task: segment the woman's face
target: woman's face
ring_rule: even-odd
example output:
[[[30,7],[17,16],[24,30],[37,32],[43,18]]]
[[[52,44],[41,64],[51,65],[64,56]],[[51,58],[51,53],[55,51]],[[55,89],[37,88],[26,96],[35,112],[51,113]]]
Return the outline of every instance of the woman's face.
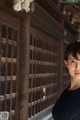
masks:
[[[80,79],[80,54],[78,54],[78,60],[75,58],[70,54],[68,57],[67,61],[64,61],[65,64],[72,79]]]

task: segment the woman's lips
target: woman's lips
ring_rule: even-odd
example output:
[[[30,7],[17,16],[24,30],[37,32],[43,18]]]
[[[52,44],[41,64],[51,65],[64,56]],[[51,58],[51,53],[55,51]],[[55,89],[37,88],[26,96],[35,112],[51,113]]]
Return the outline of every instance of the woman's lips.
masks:
[[[80,74],[80,72],[75,72],[76,75]]]

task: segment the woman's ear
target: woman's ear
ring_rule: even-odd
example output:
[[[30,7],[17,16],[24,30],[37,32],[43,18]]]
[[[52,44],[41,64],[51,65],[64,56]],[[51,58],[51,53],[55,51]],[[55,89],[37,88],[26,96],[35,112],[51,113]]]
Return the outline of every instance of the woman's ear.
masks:
[[[64,59],[64,63],[67,68],[67,61],[65,60]]]

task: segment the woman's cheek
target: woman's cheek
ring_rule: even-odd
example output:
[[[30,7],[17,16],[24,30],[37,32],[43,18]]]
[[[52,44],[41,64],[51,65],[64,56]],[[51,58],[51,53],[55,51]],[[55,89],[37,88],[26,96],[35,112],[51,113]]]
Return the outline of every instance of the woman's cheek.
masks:
[[[68,66],[68,71],[71,72],[75,69],[75,66],[71,64]]]

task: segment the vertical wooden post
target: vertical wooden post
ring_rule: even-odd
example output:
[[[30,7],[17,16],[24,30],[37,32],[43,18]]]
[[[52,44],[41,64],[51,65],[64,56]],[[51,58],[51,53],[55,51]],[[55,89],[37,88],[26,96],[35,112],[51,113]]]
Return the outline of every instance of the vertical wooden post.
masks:
[[[60,79],[59,84],[59,96],[63,90],[63,72],[64,64],[63,59],[64,61],[64,55],[63,57],[64,53],[63,54],[64,50],[64,34],[62,38],[61,37],[60,46],[60,51],[59,52],[60,56],[58,57],[60,57],[59,66],[60,70],[59,68],[59,81]],[[64,29],[64,19],[62,17],[60,20],[60,23]]]
[[[21,20],[20,40],[20,47],[19,62],[19,98],[18,103],[19,101],[18,106],[19,106],[18,109],[19,113],[18,111],[18,119],[16,120],[28,120],[28,102],[29,86],[28,87],[29,79],[29,36],[30,30],[29,32],[30,24],[30,15],[28,14],[26,18]]]
[[[60,63],[59,67],[60,69],[59,73],[60,85],[60,93],[62,91],[63,87],[63,73],[64,61],[63,63],[64,57],[64,51],[63,53],[64,49],[64,39],[63,37],[60,43],[60,49],[61,47],[60,54]]]
[[[58,49],[59,47],[60,49],[58,52],[58,91],[57,96],[59,97],[60,96],[63,89],[62,86],[63,88],[62,84],[63,86],[63,54],[64,42],[64,38],[60,38],[59,43]],[[58,99],[58,98],[57,97],[57,99]]]

